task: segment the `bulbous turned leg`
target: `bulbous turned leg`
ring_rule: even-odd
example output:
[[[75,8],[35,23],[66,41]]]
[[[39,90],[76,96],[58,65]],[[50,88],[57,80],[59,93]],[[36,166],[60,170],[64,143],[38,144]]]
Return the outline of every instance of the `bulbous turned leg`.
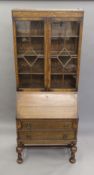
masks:
[[[72,144],[70,148],[71,152],[71,156],[69,160],[71,164],[72,163],[75,163],[76,162],[75,155],[76,151],[77,153],[77,149],[76,144]]]
[[[16,151],[18,154],[17,163],[21,164],[22,163],[23,163],[22,153],[23,149],[23,145],[22,144],[18,144],[17,149],[16,147]]]

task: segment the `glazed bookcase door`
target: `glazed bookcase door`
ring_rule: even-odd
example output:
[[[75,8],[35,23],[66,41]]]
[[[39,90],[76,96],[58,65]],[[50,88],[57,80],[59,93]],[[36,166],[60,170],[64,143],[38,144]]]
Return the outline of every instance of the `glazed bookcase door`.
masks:
[[[16,20],[15,24],[16,32],[16,48],[17,66],[18,84],[18,88],[21,89],[21,88],[24,89],[24,88],[29,89],[43,89],[45,86],[45,72],[44,74],[45,66],[45,47],[44,43],[45,37],[44,24],[44,20],[40,19],[41,20],[32,19],[34,20]]]
[[[78,87],[79,74],[80,56],[81,47],[83,18],[82,15],[79,17],[80,14],[77,15],[76,12],[71,14],[64,13],[52,12],[39,12],[41,13],[33,12],[23,12],[23,16],[20,12],[19,15],[16,12],[16,17],[17,18],[13,17],[14,43],[15,60],[16,70],[17,90],[31,90],[36,91],[34,90],[43,91],[77,91]]]
[[[51,89],[68,90],[76,90],[77,86],[77,82],[78,72],[77,73],[79,61],[78,57],[79,53],[79,46],[80,28],[80,22],[75,20],[71,21],[71,18],[68,22],[68,20],[62,20],[62,18],[60,19],[52,19],[51,25],[51,29],[50,31],[51,35],[50,39],[51,37],[50,63],[51,67],[50,74],[50,87]]]

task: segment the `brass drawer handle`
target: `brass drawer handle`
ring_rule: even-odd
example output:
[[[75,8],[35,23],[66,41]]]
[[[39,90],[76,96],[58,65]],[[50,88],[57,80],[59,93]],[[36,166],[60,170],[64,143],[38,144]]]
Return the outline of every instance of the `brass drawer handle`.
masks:
[[[63,137],[64,140],[68,138],[68,135],[66,134],[64,134]]]
[[[28,135],[27,133],[26,138],[27,140],[31,140],[32,139],[32,135]]]
[[[24,129],[31,130],[32,128],[32,124],[28,122],[29,123],[23,123],[23,127]]]
[[[64,128],[70,128],[71,127],[71,123],[64,123]]]

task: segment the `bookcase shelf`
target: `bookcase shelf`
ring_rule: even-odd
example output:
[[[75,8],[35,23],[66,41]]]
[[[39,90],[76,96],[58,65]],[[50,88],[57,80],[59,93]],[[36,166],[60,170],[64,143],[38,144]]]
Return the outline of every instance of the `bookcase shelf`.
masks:
[[[76,35],[70,36],[63,36],[61,35],[57,36],[59,35],[55,36],[55,35],[51,37],[51,39],[55,39],[62,38],[60,39],[67,38],[77,38],[80,37]]]
[[[41,35],[18,35],[15,37],[20,38],[41,38],[45,36]]]

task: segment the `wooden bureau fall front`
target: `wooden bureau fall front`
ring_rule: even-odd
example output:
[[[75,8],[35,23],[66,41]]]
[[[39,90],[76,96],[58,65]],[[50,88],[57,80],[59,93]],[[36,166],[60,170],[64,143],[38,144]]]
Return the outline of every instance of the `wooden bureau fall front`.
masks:
[[[14,45],[15,64],[16,72],[17,96],[17,114],[16,118],[17,130],[17,151],[18,155],[17,162],[22,163],[23,162],[22,153],[24,146],[65,146],[69,148],[71,154],[69,159],[71,163],[75,163],[75,153],[77,149],[76,145],[77,139],[78,117],[77,106],[78,86],[79,78],[80,54],[81,50],[82,30],[83,26],[83,16],[84,12],[82,10],[78,10],[46,11],[28,11],[12,10],[13,23]]]

